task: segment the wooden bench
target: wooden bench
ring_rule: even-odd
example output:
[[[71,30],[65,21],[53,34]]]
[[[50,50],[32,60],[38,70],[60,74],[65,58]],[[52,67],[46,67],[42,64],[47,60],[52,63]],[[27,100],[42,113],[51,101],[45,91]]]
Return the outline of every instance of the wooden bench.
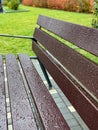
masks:
[[[77,51],[69,47],[59,40],[57,40],[59,36],[64,40],[68,41],[96,56],[96,60],[98,57],[98,30],[66,22],[40,15],[37,22],[40,28],[36,28],[33,37],[32,49],[35,53],[39,62],[40,62],[42,68],[47,70],[53,78],[58,85],[62,91],[72,104],[90,129],[93,130],[97,130],[98,128],[98,68],[98,64],[90,60],[81,54]],[[63,117],[42,80],[34,66],[31,60],[26,54],[22,54],[18,55],[18,60],[13,54],[7,54],[4,60],[0,54],[0,130],[7,130],[7,117],[10,111],[11,112],[12,126],[14,130],[39,130],[39,123],[43,129],[48,130],[66,130],[70,129]],[[49,83],[51,88],[51,83],[47,77]],[[37,119],[35,115],[35,108],[36,110]],[[56,34],[55,38],[52,34]],[[32,110],[32,105],[34,110]],[[39,119],[39,121],[36,120]]]

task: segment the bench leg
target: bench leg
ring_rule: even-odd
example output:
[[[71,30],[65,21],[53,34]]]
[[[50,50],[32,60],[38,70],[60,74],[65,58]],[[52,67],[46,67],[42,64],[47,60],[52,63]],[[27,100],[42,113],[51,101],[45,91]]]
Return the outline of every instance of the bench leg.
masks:
[[[38,58],[39,63],[44,75],[49,86],[49,89],[53,88],[52,87],[52,85],[47,72],[45,68],[42,63],[41,63],[39,59]]]

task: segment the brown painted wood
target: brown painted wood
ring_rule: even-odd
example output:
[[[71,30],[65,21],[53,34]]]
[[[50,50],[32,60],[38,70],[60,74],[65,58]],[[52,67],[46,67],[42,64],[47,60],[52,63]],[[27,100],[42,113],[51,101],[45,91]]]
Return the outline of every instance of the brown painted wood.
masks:
[[[83,26],[70,23],[64,21],[58,20],[44,16],[40,15],[38,19],[38,22],[37,23],[42,27],[50,31],[66,40],[72,43],[73,43],[78,46],[98,56],[98,30],[96,29],[90,28]]]
[[[98,105],[96,102],[94,106],[94,102],[91,100],[90,99],[85,92],[81,90],[80,86],[77,85],[73,82],[71,80],[61,68],[61,66],[57,66],[59,65],[55,63],[53,59],[52,60],[48,54],[47,56],[47,53],[42,49],[41,49],[39,45],[35,43],[33,43],[33,49],[36,54],[40,60],[44,65],[49,72],[53,77],[56,82],[62,90],[63,92],[68,98],[79,113],[82,118],[86,123],[90,129],[95,130],[97,130],[98,126]]]
[[[39,29],[36,29],[34,35],[34,36],[37,40],[38,41],[54,56],[57,60],[61,62],[61,64],[69,70],[85,87],[86,88],[98,99],[98,81],[97,77],[98,73],[98,65],[94,64],[93,62],[88,60],[88,59],[83,56],[79,54],[75,51],[59,41],[47,34]]]
[[[8,54],[10,55],[6,55],[6,65],[7,69],[8,83],[9,91],[10,95],[11,107],[13,123],[13,126],[14,130],[37,130],[37,126],[31,109],[27,95],[25,90],[24,85],[20,72],[19,67],[14,55]]]
[[[2,57],[0,54],[0,130],[7,130],[7,120],[6,115],[7,117],[6,110],[5,105],[6,107],[5,100],[5,92],[4,85],[5,87],[4,82],[4,75],[3,64]]]
[[[38,110],[38,112],[40,116],[43,126],[45,130],[69,130],[69,128],[60,112],[56,105],[47,89],[43,83],[39,75],[34,67],[34,66],[30,60],[28,56],[24,55],[19,55],[19,59],[21,64],[26,78],[31,91],[33,97]]]

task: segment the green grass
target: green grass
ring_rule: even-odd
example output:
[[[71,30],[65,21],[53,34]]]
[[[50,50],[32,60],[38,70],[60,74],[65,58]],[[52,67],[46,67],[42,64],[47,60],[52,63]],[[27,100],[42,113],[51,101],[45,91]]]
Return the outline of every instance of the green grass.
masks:
[[[54,10],[48,9],[38,8],[23,6],[21,5],[19,9],[19,10],[26,9],[30,11],[28,12],[24,12],[12,13],[8,13],[0,14],[0,34],[6,34],[17,35],[21,35],[32,36],[34,31],[34,29],[36,26],[36,22],[39,14],[41,14],[55,18],[79,24],[91,27],[92,14],[87,14],[79,13],[69,12],[58,10]],[[0,37],[0,53],[4,55],[8,53],[12,53],[17,54],[22,53],[26,53],[30,55],[33,55],[32,48],[32,41],[23,39],[18,39],[10,38]],[[8,10],[7,7],[6,10]]]

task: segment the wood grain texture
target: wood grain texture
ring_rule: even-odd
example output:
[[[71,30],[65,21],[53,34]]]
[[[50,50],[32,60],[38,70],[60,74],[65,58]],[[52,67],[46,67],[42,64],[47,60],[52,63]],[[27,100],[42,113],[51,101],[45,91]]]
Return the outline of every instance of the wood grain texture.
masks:
[[[45,130],[69,130],[69,128],[62,115],[56,105],[51,96],[49,92],[43,83],[39,75],[34,66],[30,60],[28,56],[24,55],[19,55],[19,59],[21,64],[26,78],[31,91],[33,97],[40,116],[40,118],[42,122],[43,126]]]
[[[90,93],[92,93],[98,100],[98,82],[97,78],[98,74],[98,65],[94,64],[93,62],[89,60],[85,57],[81,55],[77,52],[67,46],[59,41],[52,37],[46,33],[40,30],[41,29],[36,29],[34,35],[34,36],[37,40],[39,42],[45,47],[45,49],[49,51],[61,64],[71,72],[71,74],[75,76],[79,82],[81,82]]]
[[[10,55],[6,55],[6,65],[7,71],[8,83],[10,98],[11,104],[11,108],[12,116],[13,126],[14,130],[37,130],[37,127],[35,119],[33,115],[33,113],[31,109],[27,95],[25,90],[23,81],[19,68],[18,64],[14,55],[8,54]]]
[[[59,36],[68,41],[72,43],[73,43],[81,48],[90,52],[93,54],[98,56],[98,30],[96,29],[90,28],[83,26],[70,23],[64,21],[58,20],[44,16],[40,15],[38,19],[38,23],[37,21],[38,25],[39,25],[47,30],[48,30]]]
[[[62,68],[62,67],[57,64],[39,45],[35,43],[33,43],[33,49],[36,54],[45,67],[47,69],[54,79],[63,92],[68,98],[72,104],[76,109],[79,113],[82,118],[86,123],[90,129],[94,129],[98,128],[98,104],[95,103],[95,106],[94,103],[92,100],[91,101],[87,94],[83,91],[82,90],[80,86],[79,88],[78,83],[76,86],[76,83],[72,82],[72,81],[67,75]]]

